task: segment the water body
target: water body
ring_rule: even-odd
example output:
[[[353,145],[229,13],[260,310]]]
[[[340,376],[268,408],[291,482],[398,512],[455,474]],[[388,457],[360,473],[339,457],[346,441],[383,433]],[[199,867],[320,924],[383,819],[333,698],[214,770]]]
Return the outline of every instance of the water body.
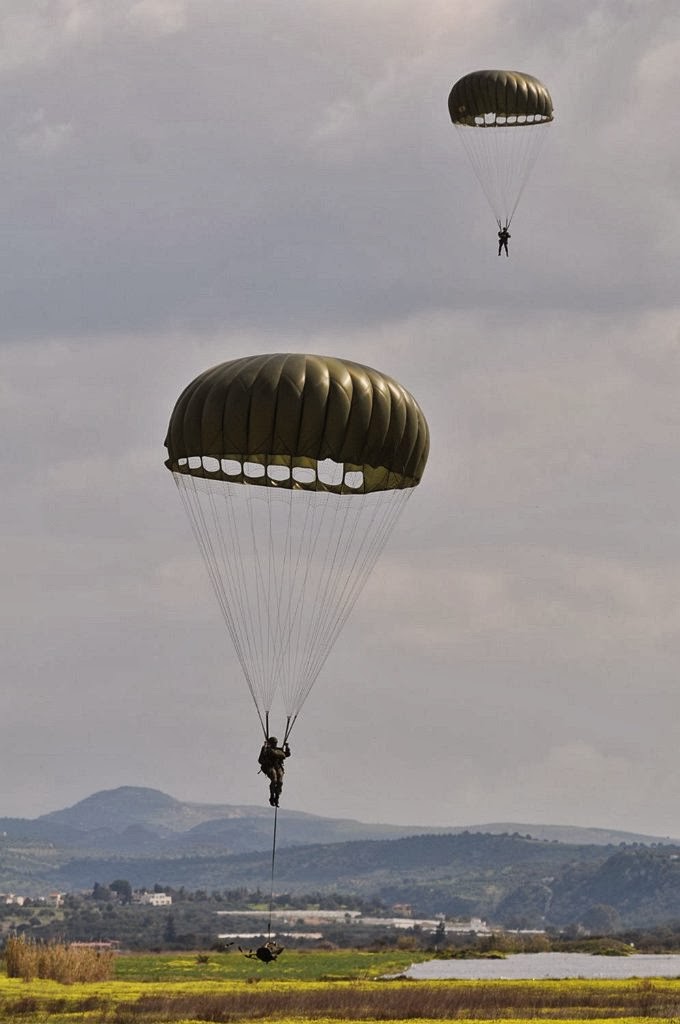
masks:
[[[546,952],[508,955],[505,959],[445,960],[435,960],[412,965],[403,975],[408,978],[419,980],[454,979],[470,980],[553,979],[574,978],[597,979],[617,979],[659,977],[673,978],[680,977],[680,954],[651,955],[641,954],[619,957],[612,957],[573,953]]]

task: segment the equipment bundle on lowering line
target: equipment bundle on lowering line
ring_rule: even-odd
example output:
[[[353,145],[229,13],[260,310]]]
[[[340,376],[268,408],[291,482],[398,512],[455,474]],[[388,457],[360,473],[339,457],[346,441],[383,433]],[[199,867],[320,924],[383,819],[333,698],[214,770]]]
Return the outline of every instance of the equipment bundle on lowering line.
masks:
[[[283,951],[284,947],[280,946],[272,937],[272,923],[274,892],[275,862],[278,813],[278,807],[276,807],[274,814],[273,842],[272,847],[269,910],[267,929],[267,941],[255,949],[244,950],[240,945],[238,950],[250,959],[256,959],[268,964],[276,960]]]

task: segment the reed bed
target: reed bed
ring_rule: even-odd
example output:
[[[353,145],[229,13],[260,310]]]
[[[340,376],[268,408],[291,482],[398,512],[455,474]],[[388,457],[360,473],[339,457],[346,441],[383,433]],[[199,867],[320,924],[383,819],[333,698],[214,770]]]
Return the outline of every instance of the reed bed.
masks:
[[[578,1019],[583,1020],[635,1017],[671,1019],[680,1017],[680,987],[649,983],[646,979],[627,987],[594,985],[569,986],[545,983],[491,983],[473,984],[444,982],[432,983],[419,982],[330,984],[325,987],[289,985],[284,988],[252,986],[250,990],[205,994],[172,995],[161,993],[143,995],[133,1003],[120,1003],[116,1009],[115,1024],[138,1024],[149,1021],[176,1021],[187,1018],[216,1023],[288,1017],[310,1020],[322,1018],[341,1021],[422,1020]]]
[[[306,992],[295,986],[282,991],[275,986],[254,992],[157,992],[119,999],[114,982],[104,995],[101,989],[89,995],[82,991],[68,996],[34,994],[34,986],[51,983],[34,982],[25,996],[16,991],[13,998],[0,1003],[0,1022],[42,1023],[95,1024],[185,1024],[189,1022],[227,1022],[266,1021],[306,1023],[325,1021],[330,1023],[365,1021],[431,1022],[444,1020],[533,1022],[546,1020],[596,1022],[613,1021],[617,1024],[663,1022],[679,1017],[670,992],[654,993],[654,1002],[641,1003],[639,993],[628,993],[617,1002],[611,998],[598,1000],[573,990],[561,1001],[548,991],[548,983],[538,982],[529,999],[519,1000],[516,993],[505,999],[497,991],[495,1004],[480,1005],[478,999],[463,998],[462,991],[452,992],[449,984],[435,986],[427,983],[393,985],[388,993],[384,986],[332,984]],[[541,989],[550,998],[540,999]],[[633,1011],[637,1000],[638,1012]]]
[[[114,965],[114,955],[109,951],[102,951],[55,942],[39,943],[23,937],[10,936],[5,945],[4,956],[8,977],[20,978],[25,981],[36,979],[50,979],[65,984],[106,980],[113,977]]]

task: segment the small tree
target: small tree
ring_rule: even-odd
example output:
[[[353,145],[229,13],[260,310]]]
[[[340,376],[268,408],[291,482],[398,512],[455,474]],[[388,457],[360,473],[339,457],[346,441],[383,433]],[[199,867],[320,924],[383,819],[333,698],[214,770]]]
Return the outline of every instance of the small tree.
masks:
[[[110,883],[109,889],[117,894],[121,902],[125,904],[131,903],[132,899],[132,887],[130,881],[123,879],[117,879]]]
[[[165,925],[163,937],[165,942],[170,943],[175,942],[177,935],[174,915],[169,912]]]
[[[616,908],[608,904],[593,904],[583,916],[580,923],[590,934],[611,935],[621,930],[622,925],[620,916]]]
[[[435,947],[438,950],[446,943],[446,928],[445,921],[442,917],[439,921],[433,935]]]

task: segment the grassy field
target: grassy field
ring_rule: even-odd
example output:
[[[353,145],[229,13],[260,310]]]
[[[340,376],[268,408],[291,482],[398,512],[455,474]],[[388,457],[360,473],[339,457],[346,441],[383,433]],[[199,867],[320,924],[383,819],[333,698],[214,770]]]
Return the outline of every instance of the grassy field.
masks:
[[[329,981],[369,979],[402,972],[412,963],[431,959],[431,954],[402,951],[371,952],[344,949],[330,952],[306,951],[285,951],[276,962],[266,965],[243,956],[236,950],[223,954],[215,953],[205,954],[208,963],[202,961],[204,956],[168,954],[143,954],[117,957],[115,967],[116,979],[135,981],[209,981],[213,980],[238,981],[253,980],[290,981]]]
[[[383,975],[397,973],[414,960],[412,954],[343,952],[286,952],[279,962],[268,967],[234,954],[210,956],[206,964],[190,953],[184,956],[121,956],[117,961],[117,980],[69,984],[0,977],[0,1021],[27,1024],[179,1024],[206,1022],[274,1021],[286,1024],[307,1022],[394,1021],[428,1022],[458,1019],[468,1021],[535,1020],[643,1022],[680,1020],[680,980],[583,981],[428,981],[384,980]]]

